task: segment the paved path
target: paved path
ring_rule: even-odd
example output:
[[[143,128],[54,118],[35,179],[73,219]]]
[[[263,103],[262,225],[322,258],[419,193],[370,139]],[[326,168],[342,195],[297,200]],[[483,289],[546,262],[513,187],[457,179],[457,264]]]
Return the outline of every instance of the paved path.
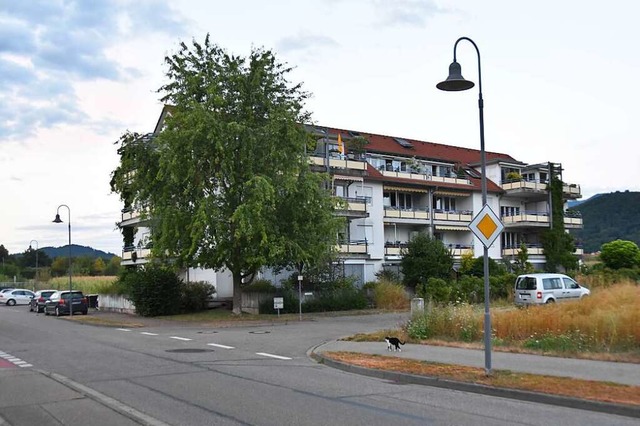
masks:
[[[492,360],[492,369],[507,370],[536,374],[575,378],[588,380],[612,382],[629,385],[640,386],[640,368],[639,364],[587,360],[498,352],[493,351],[491,356]],[[315,347],[314,352],[319,353],[331,351],[344,351],[391,356],[449,364],[455,364],[485,368],[484,350],[466,349],[449,347],[405,344],[400,352],[389,352],[385,342],[366,342],[332,341]]]

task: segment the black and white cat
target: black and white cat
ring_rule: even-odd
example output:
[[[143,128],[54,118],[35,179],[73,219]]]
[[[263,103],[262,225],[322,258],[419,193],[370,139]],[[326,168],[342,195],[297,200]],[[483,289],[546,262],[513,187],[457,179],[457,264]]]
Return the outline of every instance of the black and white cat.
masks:
[[[391,351],[401,351],[400,346],[405,344],[405,342],[401,342],[398,338],[394,337],[385,337],[384,340],[386,341],[388,350]]]

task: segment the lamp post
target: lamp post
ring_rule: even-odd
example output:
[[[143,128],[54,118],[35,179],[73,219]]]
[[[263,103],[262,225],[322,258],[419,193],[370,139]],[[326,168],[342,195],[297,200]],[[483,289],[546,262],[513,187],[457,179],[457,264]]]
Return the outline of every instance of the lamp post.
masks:
[[[60,207],[65,207],[68,212],[68,261],[69,283],[69,306],[70,316],[73,316],[72,289],[72,271],[71,267],[72,263],[71,252],[71,228],[70,209],[67,205],[63,204],[58,206],[56,215],[53,221],[55,223],[63,223],[60,217],[59,213]]]
[[[29,250],[32,250],[31,243],[35,242],[36,248],[36,267],[35,278],[33,288],[34,293],[37,290],[35,290],[38,278],[38,249],[39,251],[38,245],[38,241],[36,240],[32,240],[30,241]]]
[[[461,74],[461,66],[456,60],[456,49],[459,42],[465,40],[471,43],[474,47],[476,51],[478,60],[478,80],[479,96],[478,100],[480,135],[481,172],[482,207],[486,207],[487,202],[486,157],[484,135],[483,102],[481,76],[481,62],[479,49],[473,40],[467,37],[461,37],[454,43],[453,61],[450,65],[449,70],[449,75],[446,80],[441,82],[436,85],[437,88],[444,91],[462,91],[470,89],[474,87],[474,83],[465,79]],[[489,276],[488,247],[484,244],[483,261],[484,289],[484,335],[485,357],[485,371],[488,376],[491,372],[491,325],[489,295]]]

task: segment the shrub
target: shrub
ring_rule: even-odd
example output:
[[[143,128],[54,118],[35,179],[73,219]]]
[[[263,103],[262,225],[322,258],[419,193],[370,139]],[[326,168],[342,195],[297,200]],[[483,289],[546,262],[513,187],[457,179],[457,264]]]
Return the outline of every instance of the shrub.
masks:
[[[452,285],[443,279],[431,277],[427,281],[427,283],[420,283],[416,288],[416,294],[420,297],[438,303],[444,303],[449,302],[453,292],[454,294]]]
[[[181,290],[182,282],[172,270],[156,266],[150,266],[143,269],[138,269],[124,272],[119,279],[127,290],[127,293],[135,306],[137,314],[144,316],[173,315],[179,313],[182,307],[181,299],[182,289]]]
[[[411,338],[420,339],[435,338],[447,340],[457,340],[467,342],[477,341],[481,339],[483,335],[483,316],[481,311],[466,303],[460,304],[450,304],[429,309],[423,314],[414,316],[405,326],[405,331]]]
[[[380,309],[407,309],[410,303],[409,299],[404,289],[403,285],[395,283],[391,281],[382,280],[376,284],[373,291],[373,297],[375,306]]]
[[[260,279],[254,281],[250,284],[242,288],[242,292],[247,293],[253,292],[254,293],[276,293],[276,287],[268,280],[264,279]]]
[[[478,303],[484,301],[484,282],[483,278],[472,276],[462,276],[458,281],[456,299],[470,303]]]
[[[280,309],[280,313],[299,313],[299,300],[297,296],[297,292],[292,289],[283,288],[278,290],[274,295],[274,297],[282,297],[284,306],[283,309]],[[278,312],[273,309],[273,299],[268,298],[259,303],[259,314],[275,314]]]
[[[181,310],[184,312],[198,312],[206,309],[208,305],[208,298],[215,293],[215,288],[207,282],[191,282],[181,284]]]
[[[367,300],[364,292],[352,286],[353,287],[344,287],[335,289],[316,292],[312,298],[304,301],[302,306],[303,312],[317,312],[338,311],[358,309],[363,309],[367,307]]]

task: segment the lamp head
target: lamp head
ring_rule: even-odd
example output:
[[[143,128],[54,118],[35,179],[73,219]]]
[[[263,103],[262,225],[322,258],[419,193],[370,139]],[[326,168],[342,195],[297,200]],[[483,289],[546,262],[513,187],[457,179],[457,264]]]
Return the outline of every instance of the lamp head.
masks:
[[[56,214],[56,216],[54,220],[53,219],[53,223],[63,223],[63,221],[61,219],[59,214]]]
[[[472,88],[475,84],[471,81],[466,80],[461,74],[461,65],[454,60],[449,67],[449,75],[446,80],[441,82],[436,85],[437,88],[444,91],[462,91],[467,90]]]

